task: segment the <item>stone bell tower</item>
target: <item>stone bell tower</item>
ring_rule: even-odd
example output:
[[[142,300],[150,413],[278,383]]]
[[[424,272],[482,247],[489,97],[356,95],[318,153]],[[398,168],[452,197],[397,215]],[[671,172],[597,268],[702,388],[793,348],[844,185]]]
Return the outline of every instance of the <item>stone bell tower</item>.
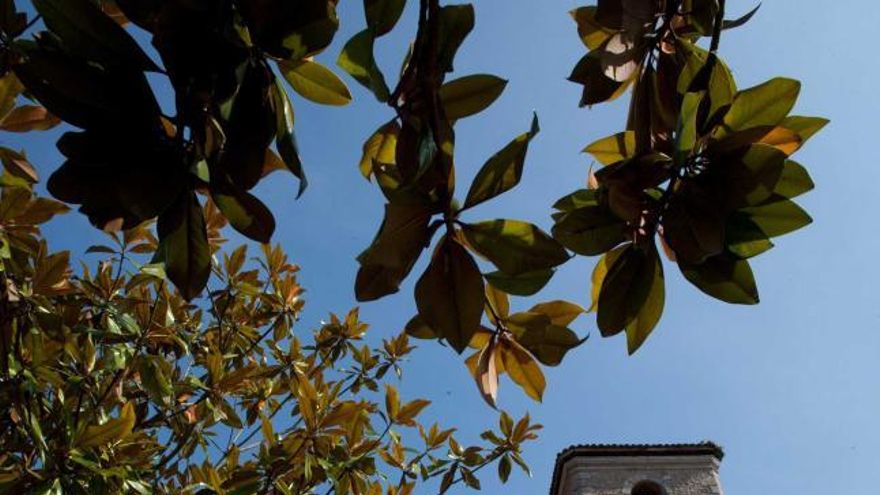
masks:
[[[710,442],[697,444],[649,445],[586,445],[569,447],[558,455],[554,470],[550,495],[723,495],[718,472],[724,454],[720,447]]]

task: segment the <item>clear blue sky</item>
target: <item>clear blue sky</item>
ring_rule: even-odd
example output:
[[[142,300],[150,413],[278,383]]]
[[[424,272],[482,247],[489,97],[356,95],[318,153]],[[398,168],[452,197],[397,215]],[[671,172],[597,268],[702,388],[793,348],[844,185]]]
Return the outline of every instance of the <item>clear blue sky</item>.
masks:
[[[876,2],[852,0],[767,1],[750,24],[724,36],[721,49],[743,88],[775,76],[795,77],[805,83],[796,113],[829,117],[833,122],[796,157],[811,171],[818,188],[800,201],[816,220],[809,228],[779,240],[775,249],[755,262],[762,303],[754,308],[731,307],[707,298],[688,285],[673,267],[667,267],[667,307],[662,323],[636,357],[627,357],[623,338],[600,339],[591,315],[577,321],[578,331],[593,334],[591,341],[568,356],[561,367],[546,371],[549,384],[543,405],[534,403],[505,381],[500,405],[518,415],[527,410],[546,427],[539,442],[526,451],[535,477],[512,476],[508,493],[545,494],[557,451],[571,444],[601,442],[686,442],[713,439],[726,449],[721,475],[727,495],[772,493],[810,495],[875,493],[880,458],[880,308],[877,215],[872,204],[880,179],[876,158],[878,100],[875,46],[880,10]],[[567,12],[581,4],[568,0],[483,0],[476,2],[477,26],[456,61],[457,75],[487,71],[510,80],[506,93],[488,112],[458,124],[457,164],[461,191],[485,159],[528,126],[532,110],[540,115],[543,132],[533,143],[522,186],[471,214],[471,220],[500,217],[528,219],[548,228],[552,201],[583,184],[591,161],[578,151],[587,143],[623,128],[626,103],[618,102],[589,110],[577,108],[580,88],[564,79],[584,51]],[[276,237],[303,268],[308,304],[299,331],[307,331],[330,311],[344,312],[355,304],[352,290],[357,253],[369,243],[380,221],[383,200],[377,188],[361,179],[357,171],[361,142],[391,113],[348,78],[356,101],[348,108],[327,108],[296,99],[298,137],[312,185],[302,200],[294,201],[296,184],[291,177],[277,174],[258,188],[280,221]],[[496,417],[481,401],[460,357],[436,344],[424,343],[406,369],[404,394],[425,396],[435,401],[428,416],[462,427],[462,438],[474,437]],[[396,334],[413,313],[412,279],[398,295],[362,307],[362,317],[373,325],[374,337]],[[579,259],[563,267],[540,297],[544,300],[564,298],[588,305],[589,275],[595,260]],[[77,213],[55,221],[47,229],[55,249],[73,249],[75,258],[100,237]],[[413,0],[396,32],[379,41],[380,61],[389,76],[395,73],[414,24]],[[360,2],[346,0],[340,7],[343,26],[332,47],[318,58],[331,66],[345,40],[364,25]],[[61,163],[49,136],[25,144],[44,178]],[[754,2],[729,1],[732,16],[748,11]],[[500,493],[494,474],[485,478],[483,493]],[[516,300],[513,306],[525,309],[536,301]]]

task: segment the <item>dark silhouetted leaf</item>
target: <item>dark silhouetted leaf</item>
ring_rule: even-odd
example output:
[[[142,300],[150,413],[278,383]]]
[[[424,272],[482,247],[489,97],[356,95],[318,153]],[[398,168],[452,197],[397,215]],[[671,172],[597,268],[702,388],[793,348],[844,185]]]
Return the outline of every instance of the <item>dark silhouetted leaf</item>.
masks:
[[[206,227],[202,209],[194,192],[184,192],[170,209],[158,217],[157,229],[161,245],[160,249],[166,272],[185,299],[190,300],[199,295],[207,283],[211,269],[211,256],[208,244]]]
[[[486,280],[495,287],[509,294],[523,297],[533,295],[540,291],[549,281],[552,277],[554,272],[551,268],[524,273],[517,275],[512,275],[498,271],[486,274],[485,275]]]
[[[463,226],[463,230],[469,246],[488,259],[501,271],[509,274],[516,275],[554,267],[568,261],[568,254],[554,239],[532,224],[513,220],[493,220]]]
[[[361,84],[372,91],[380,102],[386,102],[390,95],[390,91],[381,72],[374,59],[373,50],[374,36],[368,29],[353,36],[342,49],[337,61],[338,65]]]
[[[467,250],[456,242],[448,239],[444,239],[433,257],[429,266],[416,284],[415,297],[421,319],[440,336],[446,340],[454,350],[460,353],[466,348],[475,332],[479,329],[483,306],[484,289],[482,277],[475,262]]]
[[[483,166],[473,181],[462,209],[467,209],[499,195],[511,189],[517,185],[521,178],[526,155],[530,141],[536,136],[539,130],[537,115],[533,115],[531,129],[517,137],[501,150],[491,157]]]
[[[474,115],[488,108],[502,93],[508,81],[492,75],[478,74],[460,78],[446,83],[439,89],[439,95],[445,109],[445,117],[451,121]]]
[[[703,292],[710,296],[725,302],[736,304],[753,305],[759,303],[759,295],[752,271],[748,261],[737,259],[730,255],[723,254],[708,259],[703,263],[696,265],[687,265],[678,263],[686,279]]]
[[[654,283],[655,274],[657,267],[657,254],[655,250],[646,251],[633,245],[628,245],[619,255],[605,277],[602,286],[599,297],[597,323],[603,336],[612,336],[622,331],[637,318],[648,298]]]

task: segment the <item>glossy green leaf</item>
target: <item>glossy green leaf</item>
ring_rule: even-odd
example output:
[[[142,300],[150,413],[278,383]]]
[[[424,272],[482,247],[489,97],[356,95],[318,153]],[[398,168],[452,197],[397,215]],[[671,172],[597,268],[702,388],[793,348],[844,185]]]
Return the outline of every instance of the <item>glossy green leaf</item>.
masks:
[[[725,155],[718,168],[720,174],[718,186],[727,197],[727,206],[733,208],[744,206],[756,205],[766,200],[771,196],[782,174],[788,155],[772,146],[761,144],[756,144],[747,148]]]
[[[553,236],[564,246],[575,253],[587,256],[595,256],[603,253],[626,241],[630,234],[630,229],[625,222],[616,216],[606,208],[599,206],[587,206],[570,211],[559,216],[552,230]]]
[[[387,165],[394,165],[396,162],[396,150],[400,127],[396,120],[392,120],[375,131],[366,141],[363,146],[363,152],[359,167],[361,174],[369,180],[373,174],[376,164]]]
[[[549,317],[552,324],[563,327],[567,327],[582,314],[587,311],[579,305],[566,301],[556,300],[551,302],[540,303],[532,307],[528,312],[543,314]]]
[[[381,102],[386,102],[391,95],[383,74],[376,63],[373,53],[374,36],[368,29],[358,33],[351,38],[343,48],[337,60],[338,65],[362,85],[373,92],[377,99]]]
[[[828,119],[817,117],[793,116],[788,116],[780,122],[779,126],[794,132],[801,138],[802,143],[805,142],[825,127],[830,122]]]
[[[285,90],[280,80],[276,79],[271,93],[273,105],[276,116],[276,147],[280,156],[288,169],[299,179],[300,183],[297,197],[301,196],[309,184],[300,158],[294,132],[294,118],[293,107]]]
[[[415,296],[420,318],[441,337],[445,339],[453,349],[460,353],[466,349],[473,335],[479,329],[483,308],[484,287],[482,277],[474,260],[464,247],[452,240],[444,239],[432,259],[428,267],[416,284]]]
[[[753,273],[748,261],[737,259],[730,255],[723,254],[708,259],[699,265],[687,265],[678,263],[685,278],[704,293],[719,300],[733,304],[753,305],[759,303],[759,296]]]
[[[328,68],[317,62],[309,60],[303,60],[298,62],[279,62],[279,68],[285,78],[297,93],[309,100],[320,104],[340,106],[350,103],[351,95],[345,83],[334,73]]]
[[[792,160],[786,160],[782,173],[774,189],[774,194],[790,199],[792,199],[812,190],[815,185],[806,169],[798,163]]]
[[[211,198],[223,214],[229,221],[231,226],[246,237],[261,243],[269,243],[275,228],[275,220],[270,210],[258,199],[250,193],[238,190],[232,186],[212,189]]]
[[[694,151],[699,132],[698,112],[705,95],[703,92],[689,92],[684,95],[675,136],[675,161],[680,167],[684,164],[688,158]]]
[[[468,243],[476,252],[490,260],[501,271],[513,275],[517,275],[557,266],[568,260],[568,255],[561,245],[540,229],[530,223],[512,220],[494,220],[471,224],[466,224],[462,228]]]
[[[583,151],[589,153],[600,163],[604,165],[609,165],[634,157],[636,152],[636,144],[635,133],[632,131],[627,131],[603,138],[592,143],[583,149]]]
[[[520,135],[489,159],[482,167],[473,181],[462,209],[467,209],[499,195],[515,187],[521,180],[524,164],[530,141],[537,135],[540,129],[538,123],[537,115],[534,114],[530,131]]]
[[[501,349],[502,360],[505,370],[512,380],[530,397],[539,402],[542,400],[543,394],[546,387],[546,380],[534,356],[517,342],[508,340],[504,344]]]
[[[659,256],[654,256],[656,265],[652,284],[646,300],[635,318],[626,327],[628,352],[631,356],[639,349],[658,324],[661,318],[665,304],[665,284],[662,264]]]
[[[448,120],[453,121],[479,113],[489,107],[501,94],[506,86],[507,81],[496,76],[485,74],[478,74],[462,77],[446,83],[439,89],[439,95],[445,110],[445,115]]]
[[[379,232],[370,247],[361,254],[358,259],[361,265],[356,281],[355,291],[358,301],[368,301],[377,299],[397,291],[401,282],[409,273],[422,251],[426,248],[430,241],[429,223],[432,213],[431,209],[419,204],[390,203],[385,206],[385,218]]]
[[[599,198],[598,191],[594,189],[580,189],[558,200],[553,206],[554,209],[560,210],[563,212],[570,212],[580,208],[595,207],[599,206]]]
[[[741,212],[749,216],[750,220],[756,224],[768,237],[778,237],[795,231],[812,223],[812,219],[805,211],[792,201],[783,199],[758,206],[742,209]]]
[[[711,121],[733,102],[737,89],[735,81],[729,68],[722,59],[717,58],[712,70],[712,74],[708,82],[705,82],[704,68],[710,56],[709,52],[695,44],[683,39],[679,38],[676,45],[686,58],[677,83],[677,91],[683,95],[689,92],[707,90],[710,103],[709,111],[706,117]]]
[[[731,132],[740,131],[755,127],[768,126],[777,126],[784,120],[794,106],[800,91],[800,84],[797,80],[782,78],[774,78],[760,85],[738,92],[723,120],[722,126],[715,131],[715,137],[721,137]]]
[[[117,418],[113,418],[100,425],[96,425],[87,427],[77,440],[76,447],[83,448],[96,447],[120,440],[131,434],[135,424],[136,416],[132,401],[127,403],[120,409],[120,414]]]
[[[746,259],[759,255],[773,248],[774,246],[762,229],[745,214],[741,212],[735,212],[727,221],[725,229],[725,241],[727,250],[737,258]]]

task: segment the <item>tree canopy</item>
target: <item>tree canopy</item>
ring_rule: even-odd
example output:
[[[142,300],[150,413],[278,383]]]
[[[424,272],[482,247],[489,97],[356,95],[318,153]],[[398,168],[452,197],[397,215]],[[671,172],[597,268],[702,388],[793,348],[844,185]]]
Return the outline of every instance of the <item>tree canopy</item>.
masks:
[[[367,329],[355,310],[321,325],[309,341],[292,331],[303,304],[294,266],[271,240],[277,221],[252,190],[267,174],[286,169],[299,180],[298,196],[307,191],[306,167],[298,151],[289,89],[318,104],[345,105],[353,98],[342,78],[313,58],[329,46],[338,27],[336,0],[32,0],[27,7],[0,0],[0,130],[15,134],[67,125],[56,144],[65,161],[47,179],[51,199],[34,194],[38,175],[22,150],[1,147],[0,264],[0,396],[7,411],[0,418],[0,489],[13,492],[74,493],[130,492],[311,493],[326,487],[338,494],[410,493],[418,480],[440,479],[441,493],[458,482],[479,489],[475,472],[494,462],[505,481],[514,462],[527,470],[520,444],[536,437],[537,425],[500,413],[500,432],[486,431],[484,446],[463,447],[449,430],[416,422],[427,400],[401,401],[394,385],[386,384],[384,406],[364,391],[377,391],[412,349],[411,338],[439,341],[467,357],[465,362],[487,404],[496,408],[500,376],[506,375],[527,395],[540,402],[546,386],[542,367],[560,365],[568,353],[588,339],[569,328],[576,318],[593,311],[602,337],[625,334],[630,354],[637,351],[661,320],[665,301],[665,267],[677,266],[686,280],[711,297],[733,304],[758,304],[758,288],[748,260],[775,247],[771,240],[806,226],[812,219],[792,200],[814,188],[809,173],[790,157],[828,122],[823,118],[792,115],[801,84],[781,77],[741,90],[719,52],[723,33],[746,24],[759,8],[729,20],[723,0],[606,0],[570,12],[586,51],[568,78],[583,87],[581,107],[630,95],[626,128],[584,147],[597,163],[586,184],[554,203],[551,232],[521,219],[465,220],[483,204],[516,188],[522,178],[530,142],[540,136],[539,117],[485,162],[470,185],[455,183],[456,122],[483,112],[502,94],[508,81],[491,74],[453,75],[455,55],[477,23],[473,5],[420,0],[414,38],[392,83],[374,59],[374,45],[397,26],[406,0],[364,0],[365,25],[339,52],[337,65],[389,109],[388,120],[366,139],[357,169],[385,197],[384,217],[372,243],[359,255],[354,294],[364,303],[396,293],[422,257],[428,264],[414,284],[415,313],[403,332],[374,349],[359,343]],[[68,252],[52,253],[38,226],[66,210],[72,203],[113,241],[89,250],[108,259],[72,273]],[[589,302],[547,301],[513,312],[510,298],[535,296],[573,256],[597,257]],[[263,245],[261,258],[248,258],[246,246],[221,250],[225,225]],[[153,77],[165,78],[173,92],[174,113],[166,116],[159,104]],[[145,32],[160,60],[154,60],[130,33]],[[377,466],[379,460],[399,471],[399,482]],[[293,424],[273,421],[283,411]]]

